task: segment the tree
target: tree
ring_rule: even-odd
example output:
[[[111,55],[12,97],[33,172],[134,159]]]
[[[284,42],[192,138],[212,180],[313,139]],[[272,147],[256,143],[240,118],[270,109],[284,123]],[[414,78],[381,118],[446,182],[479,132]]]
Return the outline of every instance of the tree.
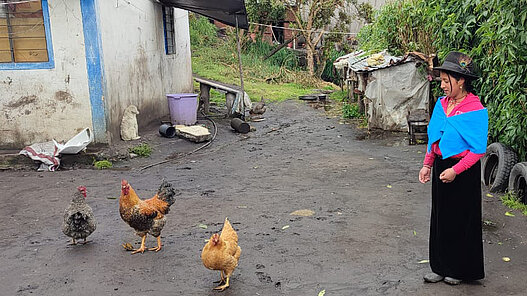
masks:
[[[306,44],[307,63],[309,74],[313,76],[315,75],[315,61],[317,46],[322,39],[325,31],[329,30],[331,20],[340,9],[343,9],[350,0],[280,0],[286,8],[294,17],[296,27],[301,30],[304,35]]]
[[[245,3],[249,20],[251,22],[267,25],[271,24],[275,24],[283,20],[285,13],[285,8],[282,2],[278,0],[246,0]],[[259,36],[258,39],[260,39],[264,31],[263,29],[258,29]],[[253,32],[256,30],[252,29],[251,32]]]

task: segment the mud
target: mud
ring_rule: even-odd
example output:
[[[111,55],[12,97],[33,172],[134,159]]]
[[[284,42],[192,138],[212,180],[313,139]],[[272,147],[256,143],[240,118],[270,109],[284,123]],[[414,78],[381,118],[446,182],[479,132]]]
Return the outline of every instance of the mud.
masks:
[[[265,121],[252,124],[257,130],[246,135],[234,134],[226,120],[218,119],[218,136],[210,147],[189,155],[199,145],[182,140],[161,138],[155,129],[143,131],[140,136],[154,147],[154,154],[148,159],[138,158],[121,162],[115,170],[72,169],[49,173],[26,171],[0,172],[0,265],[1,295],[218,295],[212,288],[220,273],[208,270],[201,264],[200,253],[206,239],[220,229],[224,218],[228,216],[239,235],[242,256],[228,289],[221,295],[317,295],[323,289],[327,295],[521,295],[527,288],[525,279],[527,251],[525,240],[526,219],[517,210],[514,217],[507,217],[498,197],[483,197],[484,220],[488,220],[484,229],[486,279],[453,287],[443,283],[424,284],[421,277],[430,270],[428,264],[418,262],[428,258],[428,235],[430,204],[430,185],[421,185],[416,178],[425,151],[425,145],[409,146],[406,134],[385,132],[369,134],[326,115],[323,107],[316,110],[299,101],[288,101],[268,107]],[[120,246],[127,241],[138,247],[140,240],[118,215],[118,198],[122,178],[129,181],[141,197],[150,198],[163,178],[173,183],[181,193],[172,208],[161,236],[165,247],[158,253],[150,252],[132,255]],[[98,229],[88,238],[91,242],[85,245],[70,246],[61,231],[62,215],[76,187],[82,184],[88,187],[88,199],[98,221]],[[316,212],[313,216],[290,216],[291,211],[306,209]],[[164,160],[171,155],[171,161],[145,170],[139,168]],[[149,236],[146,246],[155,246],[155,240]],[[510,263],[502,261],[503,256],[511,257]]]

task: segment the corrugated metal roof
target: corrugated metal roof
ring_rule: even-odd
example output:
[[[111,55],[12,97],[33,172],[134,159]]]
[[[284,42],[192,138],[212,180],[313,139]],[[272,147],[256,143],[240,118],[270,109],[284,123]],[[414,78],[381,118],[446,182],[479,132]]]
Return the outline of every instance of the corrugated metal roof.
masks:
[[[377,54],[367,55],[361,49],[360,51],[356,51],[338,58],[337,58],[333,65],[338,69],[346,67],[350,68],[354,72],[369,72],[389,67],[407,61],[403,57],[399,57],[393,56],[389,54],[385,51],[380,52]],[[384,62],[380,64],[373,66],[368,64],[368,58],[380,54],[384,58]]]

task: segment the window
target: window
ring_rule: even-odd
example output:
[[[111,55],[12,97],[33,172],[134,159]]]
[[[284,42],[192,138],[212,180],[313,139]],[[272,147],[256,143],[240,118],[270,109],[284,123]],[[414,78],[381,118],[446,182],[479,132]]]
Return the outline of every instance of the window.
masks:
[[[28,0],[24,1],[14,0],[0,0],[0,69],[27,69],[50,68],[54,67],[52,56],[51,44],[49,28],[49,14],[47,0]]]
[[[174,8],[170,7],[167,7],[163,6],[163,19],[164,25],[165,47],[165,51],[167,55],[174,54],[176,53],[175,48],[175,43],[174,14]]]

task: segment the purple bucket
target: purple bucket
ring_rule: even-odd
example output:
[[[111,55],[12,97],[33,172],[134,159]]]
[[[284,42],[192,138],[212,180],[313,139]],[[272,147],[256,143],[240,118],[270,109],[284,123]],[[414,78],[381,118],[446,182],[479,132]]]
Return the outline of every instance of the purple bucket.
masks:
[[[197,100],[198,94],[188,93],[183,93],[179,94],[167,94],[167,97],[172,125],[194,125],[197,120],[197,112],[198,102]]]

